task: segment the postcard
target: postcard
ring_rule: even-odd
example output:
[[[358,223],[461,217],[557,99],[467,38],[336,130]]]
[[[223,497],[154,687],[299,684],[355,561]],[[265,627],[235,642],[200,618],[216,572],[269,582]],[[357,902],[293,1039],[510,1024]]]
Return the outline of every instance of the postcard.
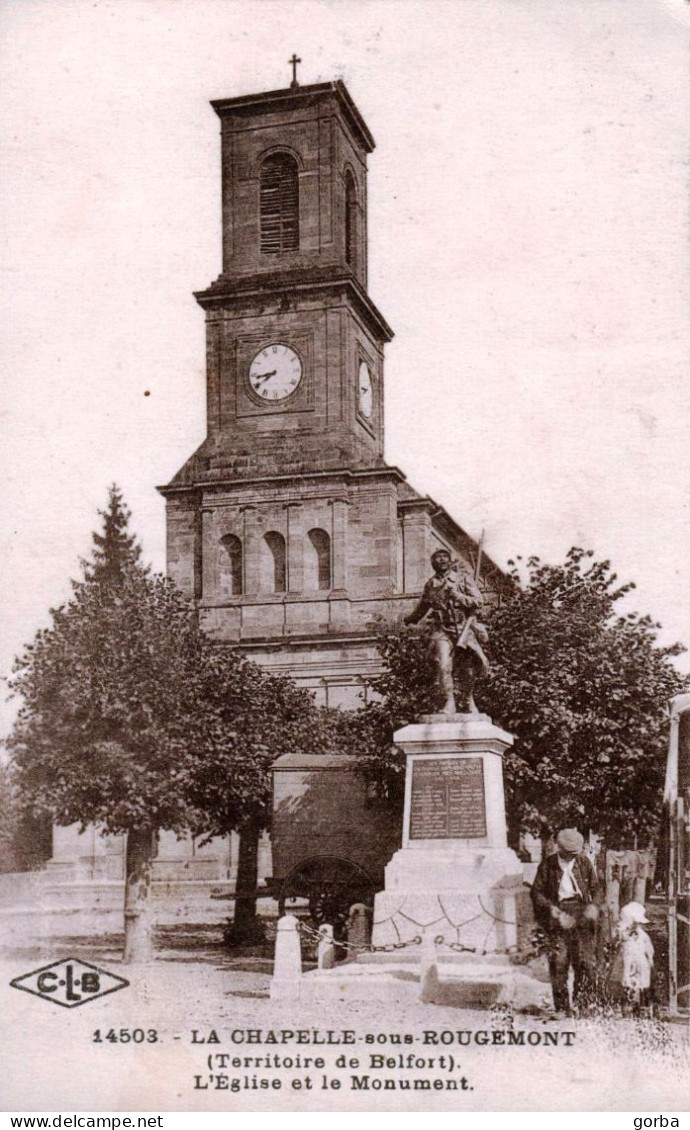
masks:
[[[679,0],[341,0],[53,0],[3,5],[6,405],[2,670],[12,693],[3,705],[0,915],[4,1110],[82,1115],[145,1111],[151,1127],[169,1112],[672,1112],[682,1109],[689,1080],[687,878],[682,862],[690,732],[689,665],[688,577],[690,279],[687,266],[688,6]]]

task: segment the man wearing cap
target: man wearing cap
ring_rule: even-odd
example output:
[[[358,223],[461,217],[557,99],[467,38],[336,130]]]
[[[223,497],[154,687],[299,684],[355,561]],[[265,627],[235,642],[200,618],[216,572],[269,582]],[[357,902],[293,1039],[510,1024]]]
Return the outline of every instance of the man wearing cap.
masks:
[[[594,985],[595,963],[595,933],[601,892],[595,869],[582,851],[584,839],[577,829],[569,828],[558,832],[556,852],[542,860],[537,871],[531,893],[536,919],[549,935],[549,968],[556,1014],[571,1015],[568,985],[569,968],[574,970],[574,1004],[579,1007],[591,1001]]]

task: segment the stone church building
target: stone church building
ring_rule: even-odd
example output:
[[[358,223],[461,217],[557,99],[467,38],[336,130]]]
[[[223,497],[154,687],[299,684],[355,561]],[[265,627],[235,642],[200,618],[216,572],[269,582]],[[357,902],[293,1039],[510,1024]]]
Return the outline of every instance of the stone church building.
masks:
[[[168,485],[159,488],[166,499],[168,574],[195,601],[203,628],[215,639],[236,642],[252,660],[311,689],[319,703],[356,709],[379,663],[372,624],[377,616],[397,620],[411,609],[430,573],[429,555],[440,546],[473,565],[478,547],[446,511],[409,485],[402,470],[384,462],[385,348],[393,333],[367,290],[367,163],[375,142],[343,82],[335,81],[213,101],[221,125],[223,266],[221,276],[195,297],[206,317],[207,391],[207,437]],[[234,847],[217,841],[203,848],[163,835],[156,867],[160,879],[232,880]],[[122,878],[122,841],[57,828],[52,869],[70,868],[78,861],[86,878]],[[500,582],[500,571],[484,555],[480,583],[490,589]],[[271,873],[267,848],[262,869]]]

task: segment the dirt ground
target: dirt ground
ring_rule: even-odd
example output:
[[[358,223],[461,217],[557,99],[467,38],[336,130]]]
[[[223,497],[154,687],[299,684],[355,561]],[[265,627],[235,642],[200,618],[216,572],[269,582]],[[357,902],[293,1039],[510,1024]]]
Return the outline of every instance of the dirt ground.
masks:
[[[276,1002],[268,998],[273,958],[270,944],[231,953],[223,948],[219,929],[176,928],[159,934],[157,961],[142,967],[120,965],[120,939],[55,939],[39,946],[18,947],[2,955],[1,1109],[16,1111],[288,1111],[465,1110],[676,1111],[688,1109],[690,1053],[687,1026],[658,1019],[593,1018],[558,1022],[499,1009],[483,1011],[422,1004],[411,994],[397,1001]],[[64,957],[86,960],[130,981],[126,988],[71,1010],[10,986],[10,980]]]

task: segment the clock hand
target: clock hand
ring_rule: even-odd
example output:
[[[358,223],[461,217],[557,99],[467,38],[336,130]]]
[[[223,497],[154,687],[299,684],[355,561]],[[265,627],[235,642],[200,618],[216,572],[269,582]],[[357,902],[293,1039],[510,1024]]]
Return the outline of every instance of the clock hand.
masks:
[[[257,384],[261,381],[263,381],[277,374],[277,369],[272,371],[260,374],[255,377],[255,381]]]

